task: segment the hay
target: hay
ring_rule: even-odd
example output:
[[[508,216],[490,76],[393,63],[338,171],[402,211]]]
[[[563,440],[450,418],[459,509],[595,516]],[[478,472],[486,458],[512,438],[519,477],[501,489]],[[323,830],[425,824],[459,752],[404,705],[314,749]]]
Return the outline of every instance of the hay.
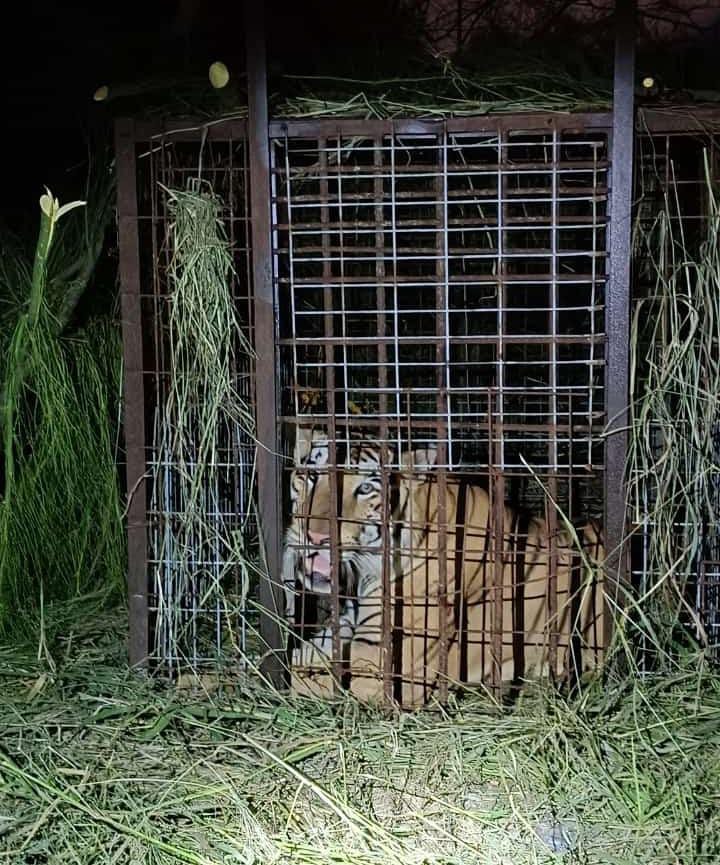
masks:
[[[212,694],[181,692],[126,670],[124,640],[126,609],[104,614],[92,597],[82,604],[49,610],[47,647],[55,667],[38,660],[35,645],[0,650],[0,676],[5,684],[0,711],[0,860],[15,863],[228,863],[499,863],[707,863],[720,857],[720,815],[715,804],[720,782],[720,679],[694,657],[673,677],[593,687],[571,702],[543,689],[527,695],[512,712],[470,697],[445,709],[398,716],[359,706],[350,699],[328,703],[279,697],[250,679]]]
[[[254,544],[253,529],[246,517],[241,527],[229,512],[222,491],[227,482],[229,454],[239,439],[254,441],[254,418],[248,398],[243,396],[249,385],[251,348],[240,324],[232,292],[233,259],[222,218],[222,204],[209,185],[192,178],[184,190],[166,190],[171,220],[168,306],[169,370],[167,392],[157,418],[158,461],[154,479],[153,506],[164,514],[153,577],[158,603],[155,637],[157,657],[170,660],[186,658],[192,664],[197,662],[191,636],[197,625],[195,610],[226,602],[224,588],[229,575],[241,572],[240,611],[241,616],[249,587],[249,567],[255,564],[246,551]],[[242,480],[249,492],[254,486],[254,465],[240,467],[249,475]]]
[[[286,83],[300,92],[276,98],[273,105],[273,115],[284,118],[351,117],[372,118],[419,117],[432,118],[455,117],[540,111],[570,112],[608,110],[611,104],[610,88],[605,83],[583,82],[561,71],[548,69],[522,73],[484,75],[459,68],[448,61],[436,65],[423,76],[375,80],[363,80],[325,76],[310,77],[285,76]]]
[[[650,285],[647,294],[636,301],[631,338],[632,401],[628,466],[629,490],[632,518],[645,534],[644,591],[635,608],[643,615],[640,631],[647,648],[656,654],[671,653],[684,625],[707,647],[710,638],[697,611],[699,598],[693,598],[706,561],[715,559],[720,517],[718,447],[720,412],[720,208],[705,155],[705,197],[708,212],[697,238],[687,236],[693,224],[683,219],[674,176],[666,193],[664,206],[647,228],[638,218],[635,235],[637,276]]]

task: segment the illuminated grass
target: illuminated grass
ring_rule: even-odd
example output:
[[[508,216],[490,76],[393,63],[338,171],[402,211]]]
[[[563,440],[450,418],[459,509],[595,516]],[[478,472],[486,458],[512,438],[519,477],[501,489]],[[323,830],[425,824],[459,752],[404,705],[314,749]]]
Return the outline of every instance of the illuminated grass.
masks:
[[[501,710],[471,696],[445,709],[398,715],[360,706],[349,698],[331,703],[279,697],[253,680],[234,680],[207,694],[200,679],[194,692],[179,691],[129,672],[124,665],[125,609],[103,614],[88,601],[50,611],[54,670],[38,660],[35,645],[0,650],[0,675],[7,685],[0,709],[0,813],[3,855],[7,862],[144,863],[434,863],[642,863],[704,865],[720,857],[720,814],[716,806],[720,779],[720,678],[694,657],[672,677],[599,684],[569,702],[544,688],[528,694],[514,709]]]

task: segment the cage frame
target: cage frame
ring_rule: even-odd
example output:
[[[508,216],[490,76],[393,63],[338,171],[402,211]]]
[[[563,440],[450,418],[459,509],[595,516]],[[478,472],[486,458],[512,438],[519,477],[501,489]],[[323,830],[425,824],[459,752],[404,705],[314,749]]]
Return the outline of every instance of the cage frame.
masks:
[[[190,144],[248,142],[248,122],[244,119],[228,119],[217,125],[195,122],[151,120],[123,117],[115,121],[115,144],[117,179],[118,258],[120,282],[120,306],[123,347],[123,416],[127,501],[126,512],[128,545],[127,560],[127,582],[129,613],[128,655],[131,666],[140,669],[148,668],[153,654],[151,636],[150,520],[146,505],[152,473],[148,458],[148,398],[145,377],[153,371],[145,365],[144,328],[140,226],[142,219],[138,204],[138,146],[143,145],[161,149],[170,143]],[[253,287],[249,285],[249,299],[254,299]]]
[[[530,112],[505,116],[482,116],[435,120],[397,119],[360,121],[352,119],[276,120],[269,123],[269,138],[275,144],[281,141],[335,141],[360,139],[377,144],[385,139],[423,137],[436,140],[438,149],[447,147],[446,140],[450,135],[497,134],[501,143],[512,133],[552,133],[556,135],[601,133],[605,138],[608,156],[612,147],[613,117],[607,112],[560,114],[553,112]],[[493,629],[494,685],[499,687],[501,649],[497,642],[503,640],[502,617],[502,602],[498,591],[493,615],[501,627]],[[383,657],[390,657],[391,649],[389,644],[390,598],[386,586],[383,596]],[[495,490],[493,510],[495,526],[504,506],[502,476],[493,474],[492,486]],[[605,350],[609,339],[614,339],[614,354],[621,356],[627,347],[627,338],[617,328],[609,338],[606,331]],[[615,496],[622,496],[622,474],[610,476],[604,471],[605,488],[616,486]],[[390,703],[394,699],[387,664],[383,671],[385,699]],[[447,658],[447,630],[441,627],[440,654],[442,667]],[[440,608],[447,596],[447,575],[440,574],[441,589],[437,602]],[[332,619],[337,623],[339,615],[337,587],[334,583],[332,599]],[[333,627],[333,667],[337,677],[338,649],[335,638],[337,631]],[[333,537],[330,542],[332,560],[338,562],[338,540]],[[335,424],[328,408],[329,440],[335,441]],[[452,531],[451,526],[443,526],[438,533],[440,545]],[[441,679],[437,697],[442,700],[447,697],[447,683]],[[502,568],[497,557],[495,563],[494,583],[502,578]],[[610,227],[607,232],[605,250],[606,256],[612,242]],[[438,474],[438,485],[441,490],[447,473],[441,470]],[[330,521],[333,525],[339,522],[336,502],[332,510],[336,517]],[[332,444],[330,464],[337,466]],[[284,416],[279,420],[292,423],[298,419]],[[610,278],[607,273],[601,281],[607,287]],[[608,201],[608,226],[613,225]],[[604,397],[608,401],[608,383],[606,379]],[[328,357],[325,368],[331,369],[333,365]],[[292,342],[278,335],[278,342]],[[344,339],[337,337],[334,342],[343,343]],[[609,493],[605,490],[604,499],[610,499]],[[442,553],[438,552],[439,561],[444,561]],[[337,468],[329,468],[330,473],[336,472]],[[613,194],[610,184],[608,198]],[[384,422],[381,418],[378,422],[381,428]],[[624,467],[624,452],[620,464]],[[607,170],[609,175],[612,169],[610,164]],[[378,311],[378,317],[387,315]],[[383,547],[386,554],[387,542]]]
[[[385,134],[435,134],[438,129],[485,131],[511,125],[513,120],[496,115],[435,120],[408,119],[378,120],[323,118],[308,120],[268,119],[262,11],[249,1],[247,36],[249,83],[249,119],[226,119],[209,123],[188,121],[161,122],[119,118],[115,127],[118,187],[118,239],[124,362],[124,424],[126,451],[129,622],[129,656],[132,666],[145,667],[149,654],[146,483],[139,236],[137,230],[136,143],[169,135],[179,141],[246,137],[249,141],[256,338],[273,347],[258,358],[258,380],[263,396],[256,403],[260,460],[259,511],[263,514],[265,555],[270,573],[278,573],[283,539],[279,498],[279,421],[277,407],[277,302],[272,287],[269,145],[271,139],[289,134],[313,136],[359,135],[376,138]],[[638,114],[634,101],[633,2],[618,3],[620,13],[616,45],[615,100],[613,111],[563,115],[553,112],[522,113],[523,129],[545,129],[557,123],[607,130],[610,145],[609,264],[606,300],[606,416],[611,424],[605,445],[605,524],[607,549],[616,551],[606,566],[606,574],[615,587],[611,605],[622,603],[620,588],[626,573],[624,468],[628,439],[622,428],[628,401],[628,337],[630,298],[629,252],[633,179],[632,159]],[[281,602],[276,581],[261,581],[261,628],[268,652],[262,668],[275,685],[284,683],[277,613]],[[645,107],[641,115],[645,130],[691,132],[720,121],[718,109],[695,111],[692,117]]]

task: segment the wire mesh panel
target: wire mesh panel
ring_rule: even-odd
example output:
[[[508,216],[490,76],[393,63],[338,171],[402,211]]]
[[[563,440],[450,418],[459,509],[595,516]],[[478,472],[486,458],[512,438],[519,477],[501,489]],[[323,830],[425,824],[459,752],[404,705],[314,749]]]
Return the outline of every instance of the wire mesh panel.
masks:
[[[636,312],[633,367],[635,380],[634,445],[631,451],[632,519],[634,523],[633,578],[643,598],[659,595],[677,607],[678,617],[716,658],[720,652],[720,488],[717,478],[720,449],[715,358],[718,350],[713,308],[717,291],[712,252],[717,246],[717,206],[714,199],[720,175],[718,112],[701,121],[684,112],[648,113],[641,116],[642,133],[637,137],[636,218],[634,250],[634,304]],[[652,638],[643,642],[647,663],[657,649]]]
[[[192,360],[192,354],[224,352],[218,385],[221,403],[228,393],[251,416],[254,399],[252,360],[248,347],[252,340],[247,151],[244,124],[220,124],[209,130],[185,130],[161,135],[151,126],[136,129],[137,192],[145,438],[148,603],[151,661],[173,672],[187,666],[194,668],[216,661],[229,650],[243,658],[247,645],[248,612],[247,601],[252,576],[246,564],[257,559],[256,530],[253,506],[254,442],[246,424],[222,412],[209,424],[202,420],[208,387]],[[230,252],[232,266],[218,292],[229,293],[231,328],[227,346],[204,346],[209,334],[193,337],[193,322],[183,324],[191,329],[181,337],[177,270],[191,272],[193,263],[185,264],[177,241],[175,194],[190,188],[210,197],[217,206],[217,238]],[[200,294],[209,289],[208,277],[197,287]],[[195,307],[202,310],[205,302],[198,296]]]
[[[445,695],[454,682],[486,683],[499,688],[536,673],[572,679],[597,662],[601,648],[602,596],[590,559],[603,559],[596,517],[602,513],[606,248],[608,139],[605,129],[546,118],[539,122],[367,125],[367,133],[330,125],[288,127],[272,140],[275,262],[290,509],[283,574],[295,636],[292,651],[295,687],[326,689],[333,678],[360,694],[417,703]]]

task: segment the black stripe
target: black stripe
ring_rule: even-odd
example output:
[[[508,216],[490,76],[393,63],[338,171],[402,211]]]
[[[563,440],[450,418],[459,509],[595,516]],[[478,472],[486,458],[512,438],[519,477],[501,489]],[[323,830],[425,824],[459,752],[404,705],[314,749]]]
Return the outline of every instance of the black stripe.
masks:
[[[570,606],[570,637],[567,661],[567,679],[568,687],[572,692],[578,685],[582,669],[582,638],[580,617],[581,599],[579,590],[580,586],[582,567],[582,557],[570,546],[570,584],[569,588],[571,601]]]
[[[361,627],[368,624],[374,620],[382,617],[382,611],[380,610],[371,613],[362,619],[356,619],[356,627]],[[377,644],[380,645],[380,643]]]
[[[392,486],[390,495],[391,499],[391,513],[396,514],[391,533],[393,544],[392,564],[394,577],[393,586],[394,595],[393,614],[393,626],[391,644],[391,655],[393,690],[393,698],[398,703],[402,703],[402,665],[404,634],[404,577],[401,566],[402,560],[401,540],[403,513],[399,513],[400,495],[400,488],[398,476],[393,473],[390,479]],[[403,510],[410,499],[409,493],[405,503]]]
[[[513,619],[512,624],[513,634],[512,638],[513,650],[513,685],[518,688],[525,675],[525,591],[527,560],[526,554],[530,520],[529,515],[519,510],[514,514],[510,537],[510,544],[515,546],[513,584]]]
[[[459,637],[459,664],[458,677],[460,682],[468,682],[468,616],[467,605],[465,601],[463,580],[464,562],[465,525],[467,505],[467,481],[461,479],[458,486],[456,509],[454,575],[454,584],[455,588],[453,608],[454,612],[455,637]]]

